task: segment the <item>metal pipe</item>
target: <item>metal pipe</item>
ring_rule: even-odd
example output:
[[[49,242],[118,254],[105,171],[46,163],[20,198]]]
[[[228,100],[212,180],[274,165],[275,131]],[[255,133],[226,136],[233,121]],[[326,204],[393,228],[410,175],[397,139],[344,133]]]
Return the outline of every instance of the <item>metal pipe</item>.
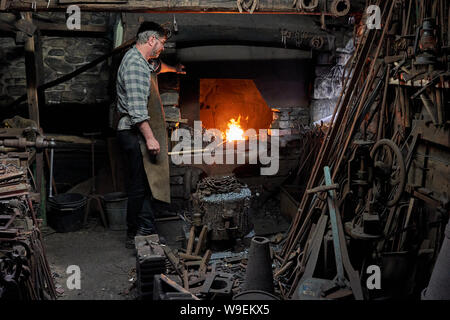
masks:
[[[52,191],[53,173],[53,169],[54,153],[54,149],[53,146],[50,150],[50,176],[49,183],[49,197],[52,197]],[[52,137],[51,142],[54,142],[54,140]]]

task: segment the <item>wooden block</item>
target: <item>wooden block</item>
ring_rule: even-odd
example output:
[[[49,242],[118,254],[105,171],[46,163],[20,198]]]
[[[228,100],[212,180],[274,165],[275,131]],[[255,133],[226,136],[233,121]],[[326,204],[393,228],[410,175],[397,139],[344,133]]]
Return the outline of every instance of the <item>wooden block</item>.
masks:
[[[189,286],[188,273],[187,269],[184,269],[183,272],[183,285],[186,290],[189,290]]]
[[[208,229],[206,225],[204,225],[199,236],[195,251],[194,250],[194,255],[198,256],[200,253],[205,242]]]
[[[194,243],[195,239],[195,228],[193,225],[190,230],[190,232],[188,242],[186,252],[186,254],[191,255],[192,253]]]
[[[179,257],[182,259],[187,260],[200,260],[203,258],[200,256],[187,254],[183,253],[179,253]]]
[[[180,292],[187,293],[191,295],[194,300],[200,300],[200,299],[187,290],[182,287],[172,280],[163,274],[160,274],[161,278],[162,282],[163,281],[174,289]]]
[[[199,273],[201,274],[205,274],[207,270],[208,264],[210,258],[212,253],[211,250],[208,249],[203,257],[203,258],[200,265]]]

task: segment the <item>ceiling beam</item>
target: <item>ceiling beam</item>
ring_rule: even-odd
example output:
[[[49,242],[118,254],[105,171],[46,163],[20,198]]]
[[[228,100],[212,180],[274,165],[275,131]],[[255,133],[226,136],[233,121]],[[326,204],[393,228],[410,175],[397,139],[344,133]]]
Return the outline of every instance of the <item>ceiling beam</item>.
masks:
[[[111,12],[109,11],[132,12],[167,12],[171,13],[184,12],[211,13],[239,13],[239,11],[236,0],[223,0],[219,1],[211,0],[179,0],[157,1],[146,1],[130,0],[125,3],[121,0],[100,0],[96,1],[92,0],[65,0],[66,4],[56,0],[50,1],[50,5],[46,0],[36,0],[36,4],[35,9],[31,7],[29,2],[13,1],[9,3],[8,10],[35,11],[58,11],[65,10],[70,4],[76,4],[82,10]],[[287,14],[312,15],[321,15],[320,10],[312,12],[297,10],[293,5],[291,0],[259,0],[259,7],[252,14],[265,13],[273,13],[278,14],[283,13]],[[330,13],[324,12],[325,15],[331,15]],[[248,13],[244,9],[243,14]]]

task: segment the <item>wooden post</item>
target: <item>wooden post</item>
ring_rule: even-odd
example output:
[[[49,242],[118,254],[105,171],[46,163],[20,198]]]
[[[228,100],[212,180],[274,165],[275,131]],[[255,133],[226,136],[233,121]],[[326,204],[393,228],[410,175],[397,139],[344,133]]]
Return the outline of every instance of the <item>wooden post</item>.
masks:
[[[26,40],[25,45],[25,59],[26,69],[27,91],[27,96],[29,116],[30,119],[35,121],[39,129],[40,128],[39,113],[39,107],[37,90],[38,82],[38,70],[36,58],[36,47],[35,43],[36,37],[33,35]],[[30,21],[32,20],[30,12],[25,12],[25,19]]]
[[[40,131],[39,104],[39,100],[37,88],[41,83],[40,76],[43,72],[41,48],[40,45],[39,33],[38,31],[32,36],[27,38],[25,45],[25,60],[26,70],[27,92],[27,97],[29,116],[30,119],[36,122],[37,128]],[[44,159],[42,150],[36,150],[36,192],[42,193],[43,181]],[[26,12],[24,15],[26,20],[32,23],[32,17],[31,12]],[[42,212],[45,208],[41,209],[41,216],[46,216]]]

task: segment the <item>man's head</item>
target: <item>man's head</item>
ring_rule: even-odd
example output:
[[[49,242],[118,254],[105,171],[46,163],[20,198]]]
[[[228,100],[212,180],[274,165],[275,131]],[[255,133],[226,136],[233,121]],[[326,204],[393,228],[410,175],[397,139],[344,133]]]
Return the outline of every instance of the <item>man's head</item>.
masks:
[[[167,39],[169,35],[169,31],[158,24],[153,22],[146,21],[141,24],[137,33],[136,38],[136,43],[145,50],[148,54],[148,58],[157,58],[164,49],[164,44]]]

